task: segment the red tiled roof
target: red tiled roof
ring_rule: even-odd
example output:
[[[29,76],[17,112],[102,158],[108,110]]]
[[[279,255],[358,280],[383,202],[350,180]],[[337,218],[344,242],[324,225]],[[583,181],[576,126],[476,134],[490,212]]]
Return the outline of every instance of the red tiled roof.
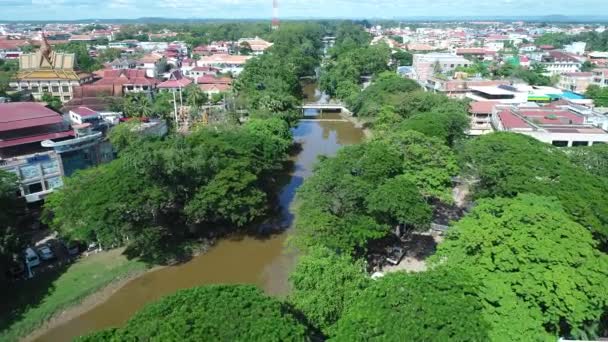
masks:
[[[200,84],[199,87],[202,90],[206,92],[208,91],[212,91],[216,90],[220,92],[224,92],[230,90],[230,85],[224,84]]]
[[[87,107],[81,106],[71,110],[71,112],[73,112],[81,116],[81,117],[96,116],[98,113]]]
[[[145,70],[139,69],[120,69],[118,70],[104,70],[102,79],[94,83],[96,85],[127,84],[140,85],[154,85],[158,83],[157,79],[147,77]]]
[[[497,101],[475,101],[477,102],[472,102],[470,105],[470,112],[474,114],[491,114],[495,106],[501,102]]]
[[[530,127],[530,125],[522,119],[514,114],[510,111],[510,110],[506,109],[502,111],[498,114],[498,115],[503,125],[506,129],[519,128],[526,128]]]
[[[16,40],[0,39],[0,50],[18,50],[19,48],[30,44],[28,41],[24,40]]]
[[[566,110],[527,110],[521,109],[520,114],[540,124],[551,124],[555,125],[572,124],[583,124],[585,119],[572,113]]]
[[[191,80],[187,78],[180,78],[182,79],[174,80],[170,80],[163,82],[158,85],[158,88],[164,89],[168,89],[185,87],[192,83],[192,80]]]
[[[20,138],[4,140],[0,140],[0,148],[4,148],[32,143],[36,142],[40,142],[46,140],[59,139],[67,137],[74,136],[74,132],[71,130],[67,131],[53,133],[49,133]]]
[[[230,84],[232,83],[232,79],[228,77],[225,77],[217,78],[213,76],[209,75],[205,75],[198,78],[196,81],[199,84]]]
[[[0,132],[15,130],[24,128],[56,124],[63,121],[61,115],[48,108],[47,108],[39,103],[29,102],[16,102],[14,103],[6,103],[0,104]]]

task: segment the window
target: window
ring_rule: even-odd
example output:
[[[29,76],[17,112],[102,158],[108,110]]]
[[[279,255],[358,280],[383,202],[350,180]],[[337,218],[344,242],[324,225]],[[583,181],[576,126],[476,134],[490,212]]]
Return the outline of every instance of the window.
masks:
[[[59,92],[59,86],[52,86],[51,89],[53,93],[55,93]]]
[[[131,91],[135,88],[131,85],[129,86],[127,86],[127,90]]]
[[[593,141],[592,145],[601,145],[606,144],[606,142],[598,141],[594,142]]]
[[[567,147],[568,145],[568,141],[553,141],[552,144],[553,146],[562,147]]]
[[[58,163],[56,160],[52,160],[52,161],[42,163],[42,169],[44,174],[46,175],[58,173],[60,171]]]
[[[39,92],[39,87],[37,86],[32,86],[31,90],[34,94],[35,93]]]
[[[27,185],[24,187],[24,191],[26,195],[38,193],[43,191],[42,183],[35,183]]]
[[[55,178],[50,178],[46,180],[45,181],[45,185],[47,190],[50,190],[58,188],[64,185],[63,184],[61,177],[53,177]]]
[[[454,68],[454,64],[451,64],[450,67],[453,68]]]
[[[26,179],[30,179],[40,177],[40,170],[38,164],[34,165],[27,165],[20,168],[22,178],[28,180]]]
[[[67,86],[62,86],[62,91],[65,93],[69,92],[69,87]]]
[[[49,90],[48,86],[42,86],[42,88],[41,88],[43,93],[48,92]]]
[[[69,101],[70,100],[70,96],[68,95],[69,96],[65,96],[63,97],[64,101]]]
[[[573,141],[572,145],[573,147],[582,146],[587,146],[590,144],[586,141]]]

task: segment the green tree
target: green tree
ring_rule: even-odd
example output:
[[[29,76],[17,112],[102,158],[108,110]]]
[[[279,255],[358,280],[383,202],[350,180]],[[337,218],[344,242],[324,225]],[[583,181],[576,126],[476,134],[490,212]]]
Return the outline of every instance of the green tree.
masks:
[[[595,176],[572,164],[566,155],[560,149],[521,134],[499,132],[480,137],[467,143],[461,153],[462,165],[466,166],[463,173],[479,180],[473,188],[476,198],[489,197],[513,197],[521,193],[532,193],[540,195],[557,197],[565,209],[576,222],[588,228],[604,240],[608,235],[608,198],[603,195],[608,189],[608,180]]]
[[[126,117],[135,117],[139,118],[144,117],[150,117],[153,112],[152,108],[153,104],[150,98],[147,94],[141,93],[131,93],[126,96],[124,100],[123,109],[124,113]]]
[[[59,111],[62,107],[63,105],[60,98],[56,96],[53,96],[49,93],[44,93],[42,96],[41,101],[46,103],[48,107],[56,111]]]
[[[489,325],[485,322],[480,312],[482,305],[476,296],[477,286],[470,276],[462,272],[449,272],[445,269],[441,268],[417,274],[393,273],[375,281],[352,301],[337,323],[334,334],[330,337],[330,341],[487,341]]]
[[[249,43],[245,41],[244,41],[240,43],[239,48],[239,54],[242,55],[249,55],[253,53],[253,51]]]
[[[398,50],[398,51],[392,54],[392,60],[394,61],[394,65],[399,66],[411,66],[413,62],[413,55],[410,53],[406,51],[402,50]]]
[[[370,279],[365,272],[365,264],[361,261],[354,261],[346,255],[338,255],[331,251],[323,248],[314,248],[307,254],[300,257],[294,271],[290,275],[290,281],[293,287],[289,300],[296,308],[303,313],[312,324],[326,335],[330,334],[331,328],[341,316],[343,312],[361,293],[370,283]]]
[[[265,295],[258,289],[252,286],[242,285],[231,286],[223,285],[214,285],[180,291],[145,307],[129,320],[124,327],[97,333],[78,339],[82,342],[122,340],[204,341],[306,341],[310,340],[308,329],[296,318],[287,305]]]
[[[19,254],[23,245],[22,236],[19,232],[18,225],[18,219],[19,215],[25,208],[23,201],[17,197],[19,190],[19,185],[17,176],[0,169],[0,273],[3,274],[9,267],[14,255]]]
[[[399,129],[394,129],[374,138],[383,141],[395,147],[402,155],[403,163],[404,177],[416,185],[422,195],[428,198],[437,198],[449,204],[452,200],[452,178],[458,175],[460,168],[458,167],[456,157],[453,151],[448,147],[438,138],[430,137],[416,131]]]
[[[378,221],[394,226],[404,225],[406,229],[419,230],[426,228],[430,222],[432,217],[432,209],[420,194],[415,184],[411,182],[404,176],[399,176],[388,180],[369,194],[366,200],[369,211],[375,216]]]
[[[595,175],[608,178],[608,145],[604,144],[597,144],[589,147],[581,147],[573,148],[566,153],[572,162],[572,163],[582,168]]]
[[[608,107],[608,88],[600,88],[599,86],[595,85],[590,85],[587,89],[585,95],[593,100],[595,105],[599,107]]]
[[[479,278],[483,285],[479,295],[485,305],[484,314],[493,326],[491,339],[530,341],[537,339],[543,326],[553,335],[568,336],[572,330],[590,322],[597,322],[608,304],[608,285],[605,280],[608,263],[608,256],[597,250],[597,244],[587,229],[571,220],[557,200],[528,194],[522,194],[513,199],[500,198],[480,200],[472,211],[452,227],[445,242],[439,245],[435,262],[465,269]],[[533,318],[523,323],[517,316]],[[529,330],[531,321],[538,329]]]

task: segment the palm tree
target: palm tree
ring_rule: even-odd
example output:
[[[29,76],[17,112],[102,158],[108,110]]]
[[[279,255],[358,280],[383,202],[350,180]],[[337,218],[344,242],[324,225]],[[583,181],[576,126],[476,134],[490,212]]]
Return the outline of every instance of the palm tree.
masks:
[[[208,100],[207,94],[202,91],[197,85],[191,84],[185,89],[186,93],[186,103],[190,106],[191,110],[191,114],[198,115],[199,110],[201,106],[207,102]]]

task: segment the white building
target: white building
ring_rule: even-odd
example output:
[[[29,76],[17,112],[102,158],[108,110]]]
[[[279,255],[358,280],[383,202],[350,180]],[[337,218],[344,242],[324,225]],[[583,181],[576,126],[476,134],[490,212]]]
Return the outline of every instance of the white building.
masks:
[[[437,73],[444,73],[454,71],[459,67],[467,67],[472,64],[472,62],[462,57],[453,54],[445,53],[431,53],[427,54],[414,54],[413,59],[413,74],[414,78],[421,83],[426,83],[426,81]]]
[[[585,52],[587,43],[585,42],[574,42],[563,47],[565,52],[577,55],[583,55]]]
[[[608,132],[602,128],[608,126],[608,118],[604,115],[590,111],[579,110],[575,107],[569,106],[513,106],[497,105],[494,109],[492,115],[492,124],[495,130],[513,132],[528,135],[540,141],[560,147],[589,146],[599,144],[608,143]]]

